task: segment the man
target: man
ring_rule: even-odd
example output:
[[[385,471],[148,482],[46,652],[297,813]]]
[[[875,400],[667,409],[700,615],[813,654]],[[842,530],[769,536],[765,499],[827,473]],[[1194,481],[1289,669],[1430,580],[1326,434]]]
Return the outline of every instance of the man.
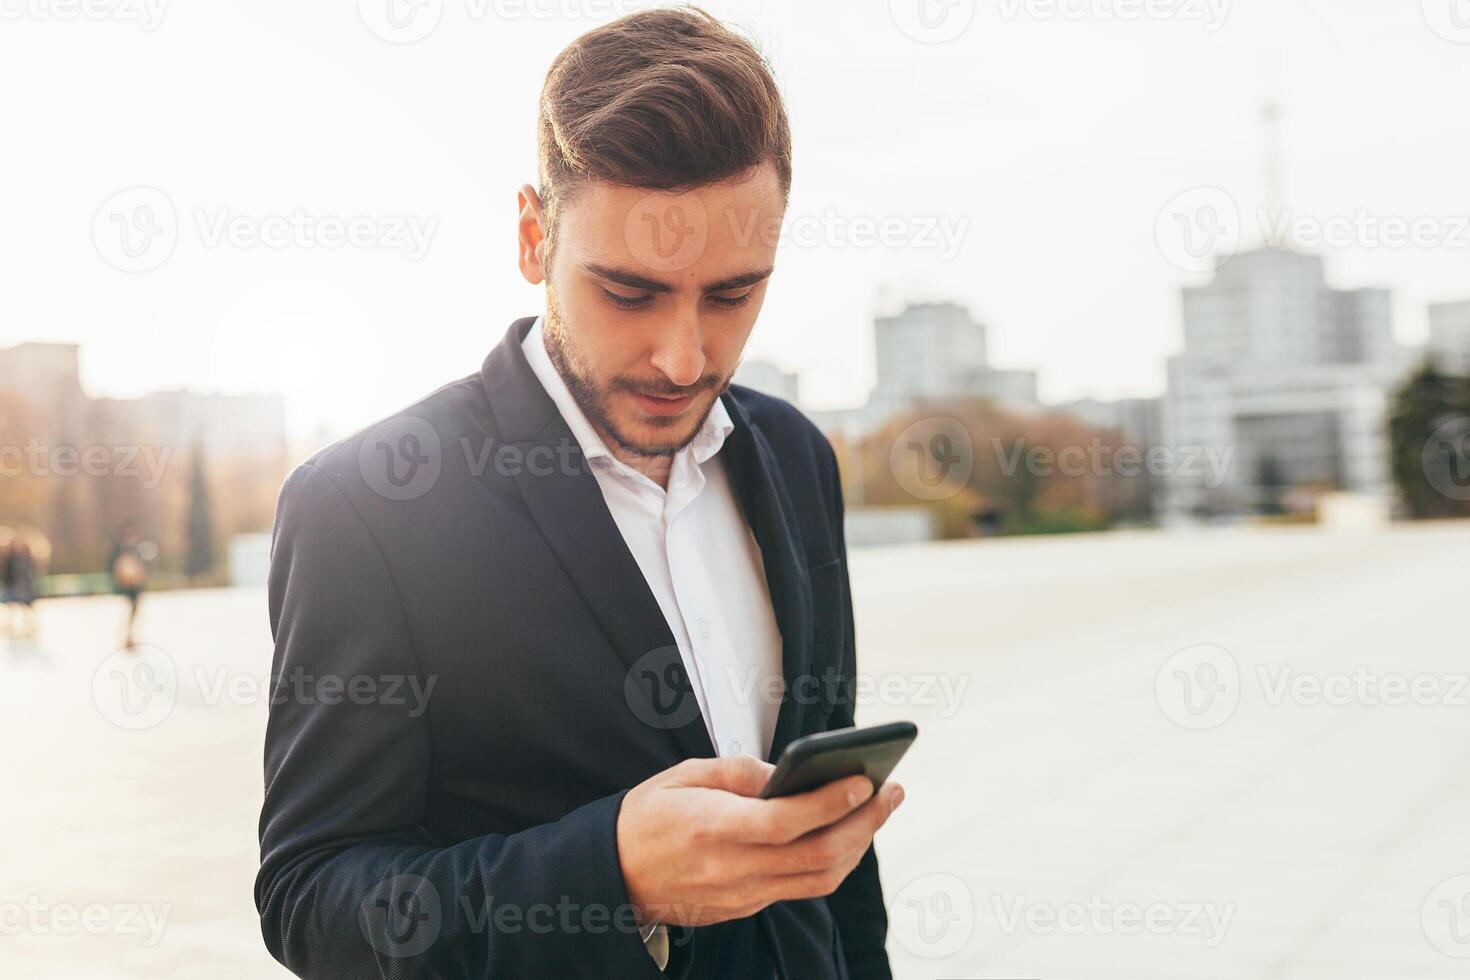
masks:
[[[516,322],[477,372],[315,457],[290,476],[280,498],[270,581],[276,683],[268,729],[257,904],[271,953],[301,976],[582,977],[887,978],[886,919],[871,838],[903,798],[892,782],[877,794],[861,775],[789,799],[759,800],[773,760],[794,737],[853,724],[854,643],[837,466],[829,443],[789,404],[728,384],[764,299],[791,177],[789,128],[778,91],[756,50],[701,11],[685,8],[636,14],[584,35],[555,60],[544,87],[540,123],[540,189],[520,189],[519,267],[530,283],[546,285],[546,315]]]
[[[136,625],[141,595],[146,586],[148,573],[146,557],[153,548],[151,544],[143,540],[142,532],[135,521],[127,520],[120,526],[118,538],[111,551],[108,564],[114,590],[128,601],[128,610],[123,649],[136,649]]]

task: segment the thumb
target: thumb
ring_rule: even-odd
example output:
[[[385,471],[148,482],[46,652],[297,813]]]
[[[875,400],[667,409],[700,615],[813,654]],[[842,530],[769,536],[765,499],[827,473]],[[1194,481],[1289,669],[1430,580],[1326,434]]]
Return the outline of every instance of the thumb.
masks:
[[[775,770],[775,766],[748,755],[738,754],[728,757],[709,759],[688,760],[679,767],[687,771],[681,774],[680,782],[686,785],[700,786],[722,790],[742,796],[757,797]]]

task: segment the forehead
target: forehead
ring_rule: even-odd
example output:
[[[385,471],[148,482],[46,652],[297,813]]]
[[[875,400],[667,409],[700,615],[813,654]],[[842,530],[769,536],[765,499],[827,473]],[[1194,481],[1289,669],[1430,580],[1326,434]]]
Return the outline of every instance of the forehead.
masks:
[[[653,190],[594,181],[582,186],[557,217],[558,254],[577,262],[591,262],[696,278],[714,278],[772,264],[785,203],[775,166],[766,164],[743,177],[681,190]]]

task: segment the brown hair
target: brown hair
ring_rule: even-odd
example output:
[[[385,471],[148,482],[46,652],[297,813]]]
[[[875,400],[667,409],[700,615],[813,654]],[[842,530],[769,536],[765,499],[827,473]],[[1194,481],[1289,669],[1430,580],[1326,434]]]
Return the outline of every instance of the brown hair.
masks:
[[[588,179],[651,189],[682,189],[737,177],[769,160],[775,165],[784,195],[790,191],[791,145],[787,114],[770,68],[753,44],[698,7],[686,6],[633,13],[582,35],[558,55],[549,70],[541,94],[538,130],[540,190],[550,236],[557,209],[569,201],[577,186]]]

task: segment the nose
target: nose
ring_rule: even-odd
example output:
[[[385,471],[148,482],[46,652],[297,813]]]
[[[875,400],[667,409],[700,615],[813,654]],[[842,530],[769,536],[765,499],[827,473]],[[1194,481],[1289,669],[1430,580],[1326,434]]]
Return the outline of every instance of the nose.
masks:
[[[702,376],[707,363],[702,346],[702,336],[697,321],[692,317],[682,317],[664,328],[659,337],[650,362],[675,385],[684,386],[694,385]]]

